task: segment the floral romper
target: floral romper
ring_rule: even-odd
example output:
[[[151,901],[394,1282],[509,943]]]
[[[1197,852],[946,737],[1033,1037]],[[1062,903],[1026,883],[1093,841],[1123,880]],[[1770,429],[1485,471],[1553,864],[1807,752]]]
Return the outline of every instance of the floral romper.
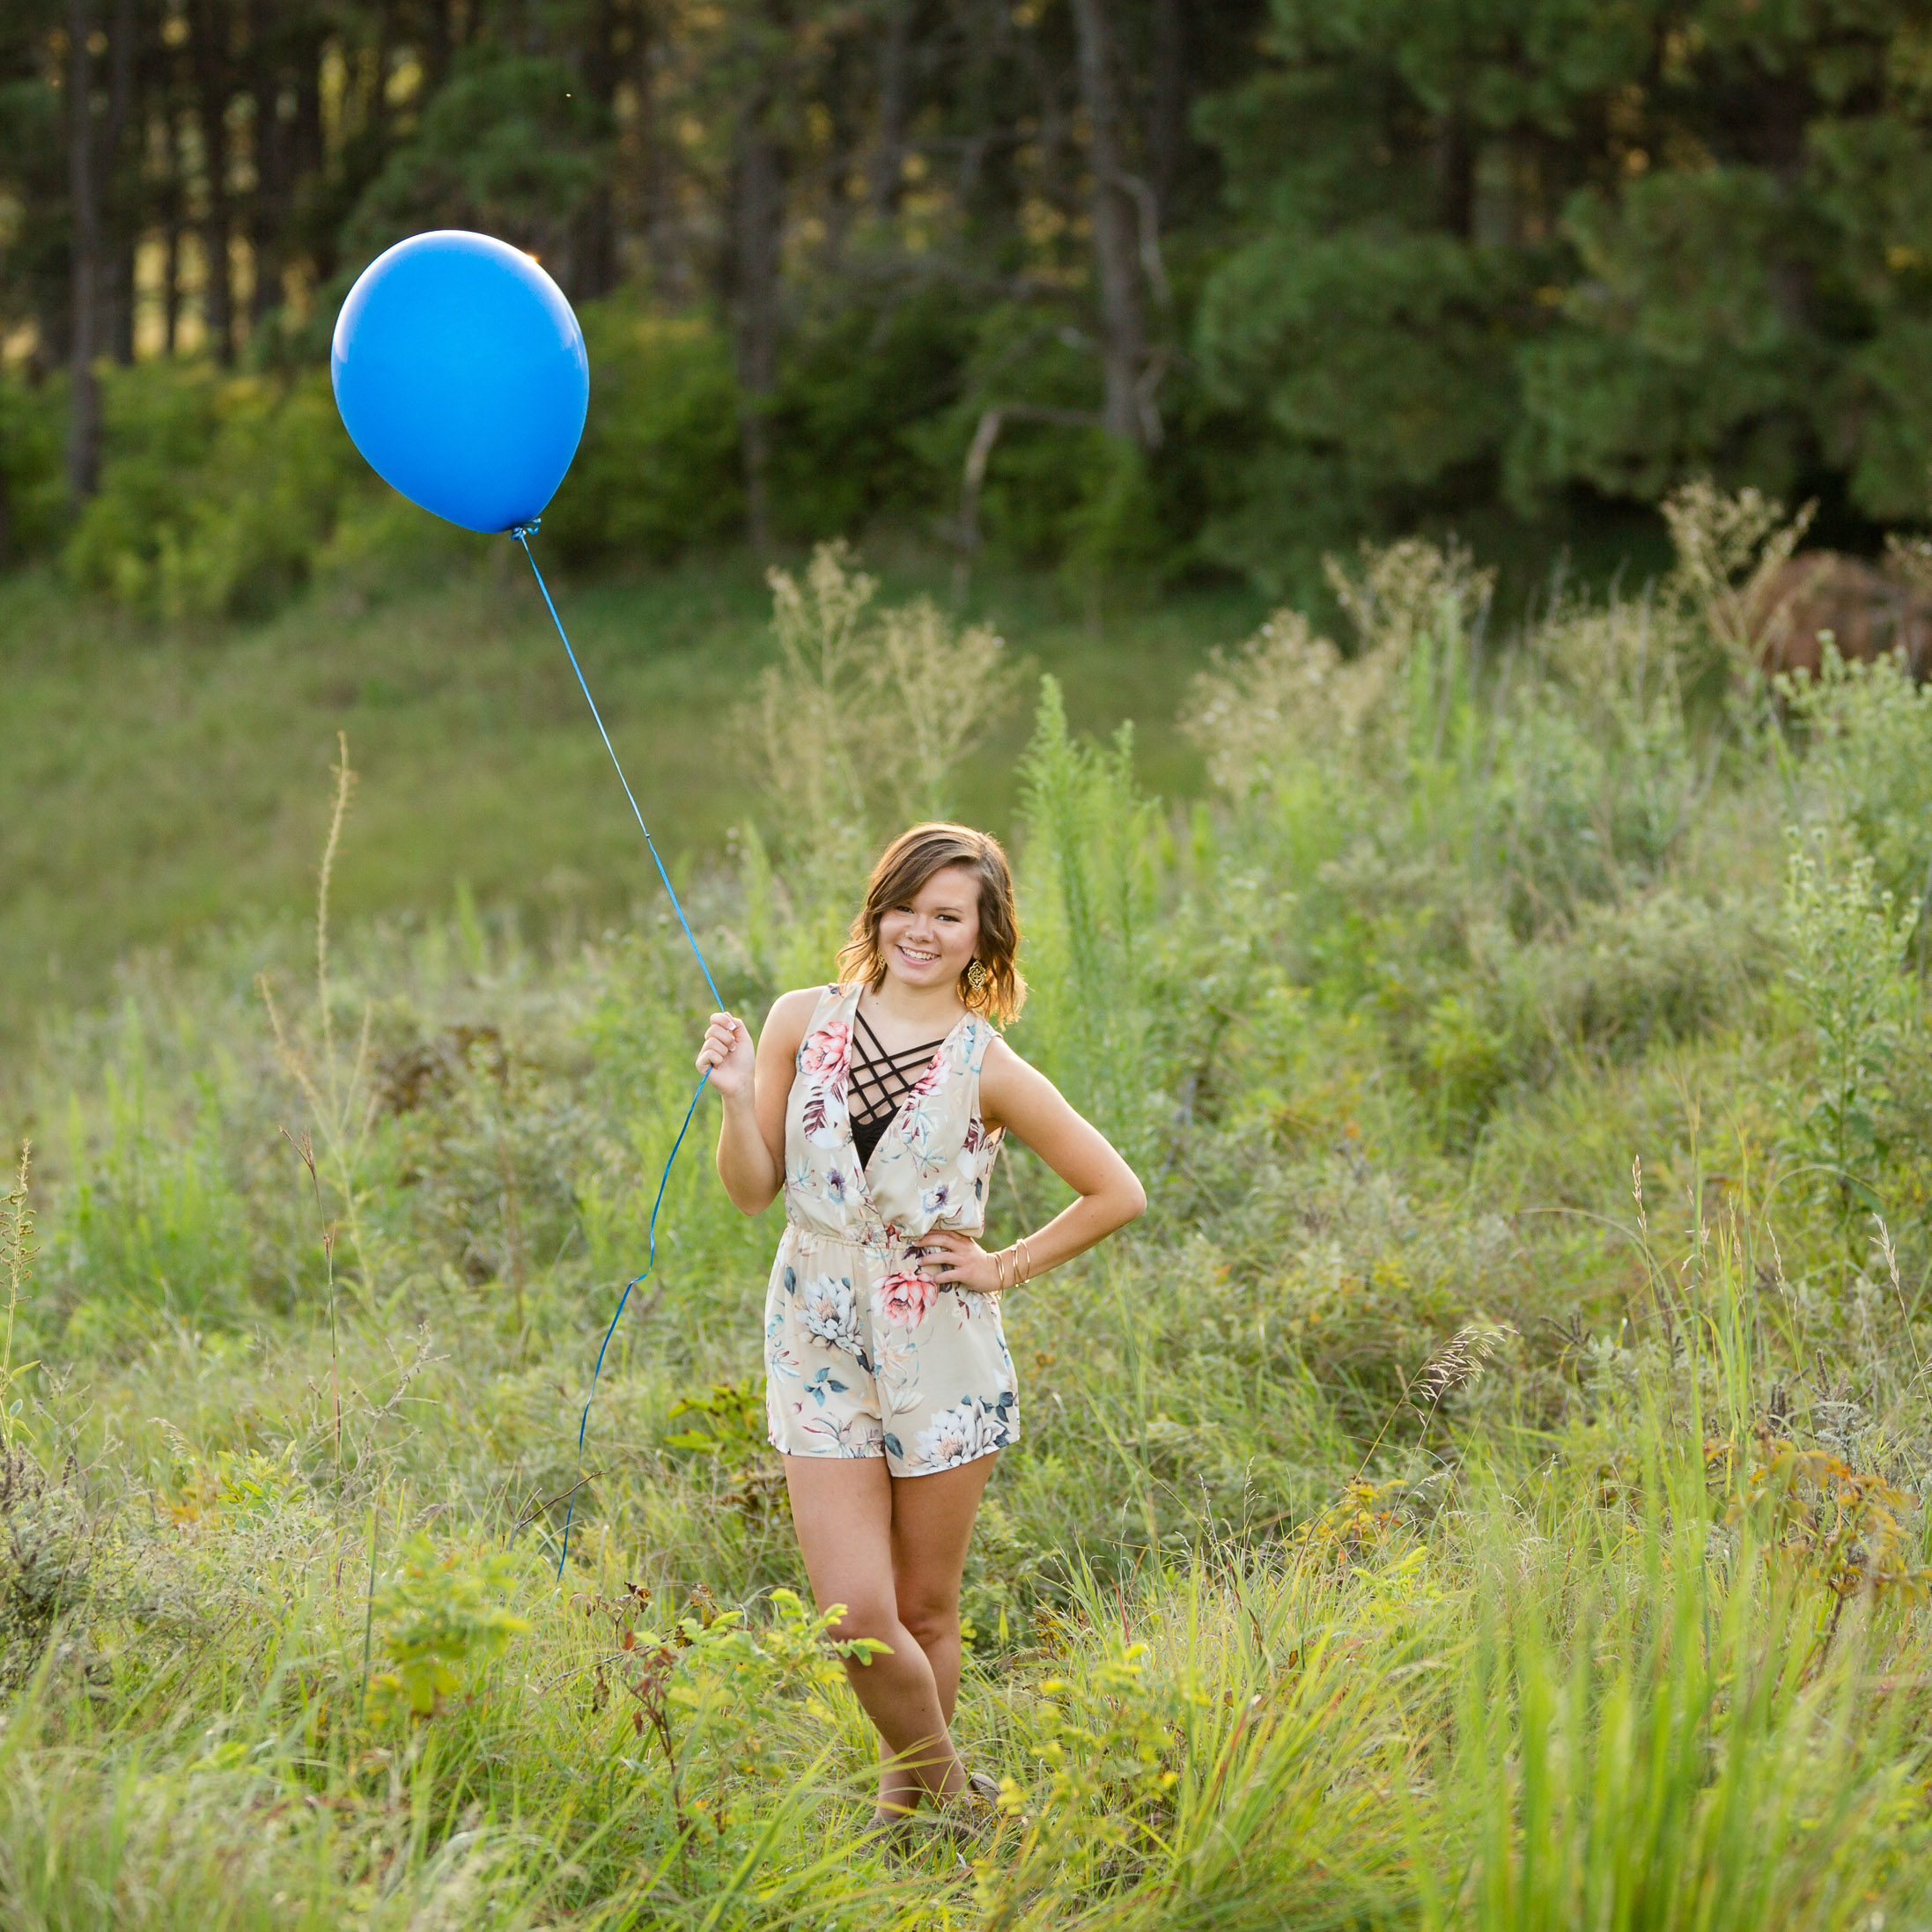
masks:
[[[977,1236],[984,1226],[986,1192],[1002,1133],[986,1131],[978,1110],[980,1066],[996,1032],[985,1019],[967,1014],[941,1043],[877,1142],[868,1168],[858,1157],[846,1103],[854,1018],[863,985],[826,988],[801,1043],[786,1111],[785,1194],[787,1224],[774,1263],[766,1303],[767,1417],[771,1444],[785,1455],[860,1458],[883,1456],[896,1478],[938,1472],[996,1451],[1017,1438],[1015,1372],[1002,1333],[998,1296],[933,1282],[917,1271],[919,1238],[938,1227]]]

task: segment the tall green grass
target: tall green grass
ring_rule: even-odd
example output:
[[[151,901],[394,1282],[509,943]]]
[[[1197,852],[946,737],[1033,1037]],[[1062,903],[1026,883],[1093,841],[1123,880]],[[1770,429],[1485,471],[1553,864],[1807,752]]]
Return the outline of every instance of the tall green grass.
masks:
[[[1561,605],[1505,650],[1464,560],[1411,544],[1342,570],[1346,654],[1286,614],[1195,685],[1184,726],[1216,789],[1196,810],[1161,804],[1132,738],[1095,742],[1042,683],[1015,809],[1033,999],[1013,1038],[1132,1149],[1153,1198],[1145,1223],[1007,1302],[1025,1434],[995,1476],[968,1565],[964,1748],[1004,1780],[1006,1824],[964,1856],[934,1833],[898,1862],[859,1847],[871,1745],[803,1584],[758,1415],[756,1311],[775,1224],[737,1217],[695,1153],[673,1172],[659,1262],[614,1338],[579,1465],[575,1431],[601,1330],[632,1274],[708,999],[667,918],[541,945],[476,896],[449,917],[210,940],[198,958],[131,964],[112,1005],[45,1014],[15,1102],[36,1137],[32,1192],[0,1216],[0,1259],[20,1287],[0,1511],[0,1896],[8,1924],[263,1926],[1876,1928],[1932,1913],[1928,1766],[1928,1102],[1914,925],[1883,886],[1932,859],[1911,813],[1919,701],[1890,667],[1734,704],[1700,682],[1715,640],[1691,573],[1641,601]],[[727,1000],[753,1013],[790,978],[823,972],[842,908],[807,855],[889,830],[891,789],[787,787],[778,769],[757,837],[691,883],[690,908]],[[919,729],[889,672],[896,623],[827,556],[770,694],[781,719],[836,698]],[[1017,1152],[995,1189],[996,1239],[1046,1212],[1057,1184]],[[328,890],[347,891],[381,778],[371,771],[342,819]],[[919,807],[966,808],[971,759],[925,759]],[[823,624],[851,616],[853,682],[827,684]]]

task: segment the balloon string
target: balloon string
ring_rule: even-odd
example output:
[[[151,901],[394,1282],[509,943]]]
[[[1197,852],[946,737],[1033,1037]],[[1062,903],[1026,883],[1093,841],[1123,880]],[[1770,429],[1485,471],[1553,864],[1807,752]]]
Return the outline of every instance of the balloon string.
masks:
[[[511,535],[523,546],[536,580],[627,798],[653,857],[686,938],[719,1010],[725,1004],[683,911],[667,872],[630,786],[608,734],[530,548],[528,538],[539,527],[535,520],[511,531]]]
[[[708,1068],[701,1076],[664,1168],[651,1214],[648,1233],[647,1266],[645,1272],[626,1284],[601,1347],[581,1419],[577,1449],[577,1474],[580,1478],[588,1417],[608,1347],[632,1290],[650,1276],[655,1263],[655,1232],[660,1211],[672,1169],[710,1073]],[[567,1556],[576,1490],[573,1486],[567,1509],[557,1573],[561,1581]]]
[[[719,1009],[724,1008],[723,1000],[627,779],[612,741],[527,540],[539,527],[535,518],[508,533],[523,547],[551,617],[684,933]],[[648,1225],[646,1270],[626,1284],[601,1346],[580,1421],[577,1451],[577,1475],[580,1479],[587,1423],[608,1347],[632,1291],[654,1272],[658,1219],[673,1167],[710,1075],[706,1068],[694,1091],[660,1180]],[[570,1493],[557,1567],[559,1580],[564,1574],[579,1481]]]

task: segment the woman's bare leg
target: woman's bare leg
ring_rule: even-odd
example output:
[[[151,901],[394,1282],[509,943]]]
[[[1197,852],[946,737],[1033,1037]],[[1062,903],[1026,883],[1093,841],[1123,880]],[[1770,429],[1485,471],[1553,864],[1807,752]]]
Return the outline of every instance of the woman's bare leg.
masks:
[[[993,1458],[923,1477],[893,1479],[881,1459],[785,1457],[786,1476],[804,1562],[817,1604],[847,1606],[835,1630],[841,1637],[870,1637],[891,1646],[892,1654],[847,1665],[848,1678],[882,1739],[880,1812],[891,1816],[915,1808],[922,1796],[948,1797],[962,1788],[965,1774],[947,1729],[956,1698],[960,1663],[958,1593],[971,1527]]]
[[[996,1458],[990,1454],[952,1470],[892,1480],[892,1551],[896,1601],[899,1620],[918,1643],[933,1670],[941,1712],[949,1728],[956,1705],[962,1660],[959,1598],[964,1560],[981,1499]],[[917,1801],[902,1773],[889,1764],[881,1766],[881,1808]]]

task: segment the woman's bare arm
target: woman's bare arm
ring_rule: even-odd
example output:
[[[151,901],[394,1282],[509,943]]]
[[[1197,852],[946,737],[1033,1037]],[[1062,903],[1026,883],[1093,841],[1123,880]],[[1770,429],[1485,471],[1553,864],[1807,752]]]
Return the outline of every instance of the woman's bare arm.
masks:
[[[805,989],[782,994],[771,1008],[754,1050],[744,1022],[727,1014],[713,1014],[696,1063],[707,1069],[724,1105],[716,1164],[729,1198],[747,1215],[760,1213],[777,1196],[783,1185],[785,1110],[799,1051],[821,990]]]
[[[1036,1153],[1080,1198],[1042,1228],[1025,1236],[1024,1272],[1029,1279],[1086,1250],[1145,1211],[1146,1191],[1130,1167],[1101,1132],[1080,1115],[1046,1077],[1023,1060],[1001,1040],[993,1042],[983,1064],[980,1089],[982,1115],[989,1125],[1003,1127]],[[929,1257],[925,1271],[935,1280],[986,1292],[1014,1284],[1022,1264],[1015,1250],[1004,1265],[970,1237],[941,1229],[924,1237]]]

